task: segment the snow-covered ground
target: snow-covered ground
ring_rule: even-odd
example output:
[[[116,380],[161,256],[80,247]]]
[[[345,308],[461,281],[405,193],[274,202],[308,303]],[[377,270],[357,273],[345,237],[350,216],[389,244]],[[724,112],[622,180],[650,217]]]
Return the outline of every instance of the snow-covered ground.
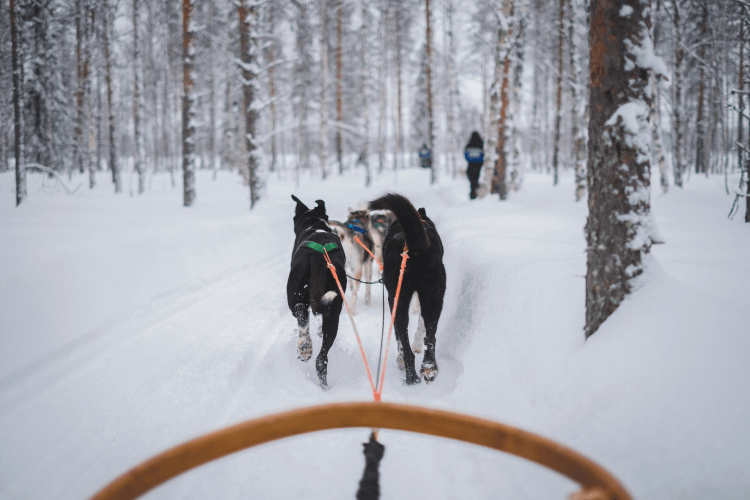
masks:
[[[183,209],[180,189],[171,189],[166,177],[154,176],[150,191],[140,197],[113,194],[105,173],[99,175],[97,188],[89,192],[84,176],[71,180],[85,185],[70,197],[39,175],[29,175],[29,197],[20,208],[13,208],[12,173],[0,175],[0,499],[85,499],[129,467],[165,449],[206,432],[270,412],[333,401],[368,400],[369,388],[352,331],[345,315],[329,361],[329,392],[315,385],[314,364],[297,361],[292,317],[286,306],[285,288],[292,242],[293,192],[309,204],[322,197],[332,219],[345,219],[347,209],[391,189],[407,195],[434,219],[445,243],[448,291],[436,340],[440,375],[432,386],[405,387],[391,355],[383,399],[471,413],[512,424],[559,441],[596,460],[618,477],[637,499],[745,499],[750,497],[750,397],[750,329],[749,325],[750,225],[725,219],[731,202],[718,179],[693,178],[685,189],[653,194],[652,208],[666,244],[654,248],[640,286],[590,340],[583,342],[586,204],[573,202],[572,177],[564,175],[557,188],[546,175],[527,174],[523,188],[501,204],[493,197],[469,203],[467,181],[445,179],[429,187],[428,172],[411,170],[376,178],[373,187],[364,190],[360,171],[323,182],[303,177],[300,189],[288,178],[271,177],[264,200],[250,214],[247,193],[236,174],[198,172],[197,205]],[[363,467],[361,447],[369,431],[357,428],[306,435],[253,448],[189,472],[149,493],[146,498],[353,498]],[[401,432],[381,431],[386,454],[381,467],[382,498],[564,498],[576,488],[571,482],[534,464],[476,446]],[[361,287],[357,322],[372,363],[376,362],[380,335],[381,289],[375,285],[372,305],[365,306]]]

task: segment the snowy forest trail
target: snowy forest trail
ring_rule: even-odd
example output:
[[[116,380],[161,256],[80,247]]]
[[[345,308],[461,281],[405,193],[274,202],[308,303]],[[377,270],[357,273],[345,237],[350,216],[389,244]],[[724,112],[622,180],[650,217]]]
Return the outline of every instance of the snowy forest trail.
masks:
[[[199,170],[199,202],[189,210],[178,206],[179,191],[154,190],[137,199],[118,198],[98,190],[77,195],[38,194],[17,211],[0,211],[0,233],[8,243],[2,260],[0,298],[3,304],[0,384],[0,498],[85,498],[131,466],[169,447],[226,425],[276,411],[328,402],[370,399],[368,382],[348,317],[341,315],[339,333],[329,357],[329,392],[317,387],[314,364],[297,361],[293,319],[286,305],[285,286],[293,241],[291,192],[310,205],[324,198],[330,218],[344,220],[348,210],[390,189],[406,194],[434,220],[444,242],[448,287],[437,336],[438,379],[432,385],[403,386],[392,343],[383,399],[490,417],[562,441],[604,465],[638,498],[741,498],[750,488],[747,434],[741,431],[750,405],[740,394],[750,374],[750,342],[743,328],[747,300],[737,294],[748,269],[740,254],[750,243],[740,224],[715,222],[723,215],[723,196],[710,185],[696,183],[692,190],[654,198],[654,211],[667,244],[656,248],[641,289],[585,344],[583,340],[586,205],[572,202],[573,179],[565,175],[556,189],[545,175],[527,175],[523,189],[501,204],[491,197],[469,203],[465,181],[445,179],[430,187],[427,171],[411,170],[376,178],[374,186],[363,190],[358,172],[320,182],[304,178],[297,189],[291,179],[271,180],[262,202],[248,214],[246,188],[231,174],[221,172],[217,182]],[[361,448],[367,429],[322,432],[263,445],[191,471],[149,493],[146,498],[353,498],[362,470]],[[575,485],[532,464],[466,444],[382,430],[386,454],[380,470],[383,498],[564,498]],[[375,366],[381,337],[381,285],[372,285],[372,304],[364,304],[364,285],[360,289],[356,319],[370,363]],[[685,207],[697,203],[704,209],[685,218]],[[9,176],[0,176],[0,190],[5,197]],[[315,355],[320,350],[320,336],[312,334]],[[691,272],[702,265],[712,272]]]

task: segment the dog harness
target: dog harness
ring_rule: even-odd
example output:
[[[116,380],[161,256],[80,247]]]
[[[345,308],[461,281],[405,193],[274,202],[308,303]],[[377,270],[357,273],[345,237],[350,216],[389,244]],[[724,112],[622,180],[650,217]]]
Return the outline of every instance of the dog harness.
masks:
[[[305,246],[306,246],[318,252],[325,254],[325,252],[331,252],[335,250],[340,248],[335,242],[331,242],[325,245],[320,244],[312,241],[308,241]]]
[[[348,224],[348,227],[353,230],[359,233],[364,234],[367,232],[366,230],[356,225],[352,224]]]

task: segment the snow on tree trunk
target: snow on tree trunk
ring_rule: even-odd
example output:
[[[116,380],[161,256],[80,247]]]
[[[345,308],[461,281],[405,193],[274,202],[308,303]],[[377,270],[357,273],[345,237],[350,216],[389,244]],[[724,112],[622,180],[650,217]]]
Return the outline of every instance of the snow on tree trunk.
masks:
[[[296,8],[295,12],[296,42],[296,60],[294,68],[294,74],[295,84],[293,88],[293,98],[294,106],[299,122],[297,145],[299,158],[296,169],[296,177],[298,183],[300,167],[310,169],[310,144],[307,125],[310,103],[310,93],[312,89],[312,68],[313,64],[311,52],[312,42],[312,33],[309,21],[310,11],[307,0],[293,0],[293,4]]]
[[[396,56],[396,76],[397,98],[397,116],[396,141],[396,150],[394,153],[394,170],[396,170],[404,152],[403,101],[402,91],[403,83],[402,73],[403,59],[402,36],[401,30],[397,23],[396,34],[395,48]],[[403,168],[403,161],[400,166]],[[400,17],[397,13],[397,18]]]
[[[738,152],[739,170],[743,171],[743,153],[742,149],[743,133],[744,95],[744,46],[745,42],[744,37],[746,19],[740,19],[740,49],[739,80],[739,102],[738,133],[738,141],[737,139]],[[744,155],[745,161],[744,166],[745,174],[747,179],[745,200],[746,206],[745,222],[750,224],[750,153]],[[748,140],[748,150],[750,150],[750,131],[749,129]],[[747,14],[747,10],[743,8],[743,15],[750,18]]]
[[[115,189],[115,193],[120,193],[122,189],[121,174],[120,167],[117,161],[115,134],[115,123],[116,119],[113,101],[112,75],[111,66],[111,56],[109,38],[110,23],[111,15],[107,0],[104,1],[103,25],[102,33],[103,39],[105,62],[105,73],[108,111],[109,131],[108,139],[109,151],[109,165],[112,175],[112,179]]]
[[[654,150],[652,160],[658,165],[660,174],[660,185],[663,193],[667,193],[669,184],[668,179],[666,161],[661,137],[660,100],[660,88],[659,79],[652,70],[651,74],[653,94],[650,110],[650,116],[652,136],[652,142]],[[659,31],[655,26],[653,29],[653,36],[654,46],[658,46],[659,40]]]
[[[19,46],[17,20],[17,15],[15,5],[15,0],[10,0],[9,6],[10,14],[11,37],[13,78],[13,104],[14,110],[15,144],[14,144],[16,192],[16,207],[27,197],[26,176],[24,150],[24,138],[23,136],[24,124],[22,109],[21,65],[19,58]]]
[[[652,137],[652,142],[654,149],[652,160],[658,165],[660,176],[660,185],[663,193],[667,193],[669,185],[668,181],[666,161],[661,138],[660,127],[659,80],[652,74],[653,97],[650,107],[650,114]]]
[[[737,148],[738,170],[742,171],[743,165],[743,126],[744,120],[742,115],[744,112],[744,53],[744,19],[740,19],[739,46],[739,59],[738,82],[738,112],[737,135]],[[748,199],[749,209],[750,207],[750,199]]]
[[[183,41],[182,45],[183,77],[182,118],[182,156],[183,178],[183,205],[187,207],[192,206],[196,195],[195,190],[195,163],[194,144],[195,136],[194,113],[194,83],[192,74],[194,54],[193,41],[194,43],[193,27],[191,23],[194,6],[193,0],[183,0],[182,6],[183,18]]]
[[[363,112],[363,150],[362,155],[365,172],[365,187],[369,186],[371,182],[371,176],[369,159],[370,133],[369,129],[370,123],[369,88],[368,44],[368,33],[367,29],[369,16],[367,8],[368,4],[367,0],[362,0],[361,3],[362,24],[360,28],[361,52],[361,89]]]
[[[215,80],[215,71],[213,45],[214,29],[214,18],[213,14],[214,8],[214,3],[210,1],[205,3],[208,10],[208,26],[207,49],[209,53],[208,68],[208,85],[209,97],[208,101],[209,113],[208,142],[207,146],[209,159],[209,165],[213,172],[213,179],[216,180],[217,170],[216,153],[215,149],[216,121],[216,103]]]
[[[510,141],[507,148],[510,159],[510,177],[509,188],[515,191],[521,188],[521,181],[520,150],[518,137],[519,133],[516,118],[520,114],[521,106],[521,93],[525,44],[523,34],[525,27],[524,16],[519,15],[516,20],[518,28],[518,33],[515,44],[515,62],[513,74],[512,93],[512,113],[509,119],[509,133]]]
[[[553,152],[553,184],[557,185],[559,181],[559,168],[558,163],[559,159],[560,139],[560,132],[562,113],[562,88],[563,66],[563,55],[564,27],[563,23],[564,15],[565,0],[559,0],[558,34],[557,77],[556,109],[555,122]]]
[[[142,194],[145,190],[145,171],[142,162],[141,155],[142,151],[140,127],[140,98],[139,67],[140,63],[138,25],[139,24],[138,5],[138,0],[133,0],[133,113],[134,135],[134,150],[133,154],[134,160],[134,168],[138,175],[138,195]]]
[[[682,157],[683,147],[682,104],[682,64],[684,56],[684,50],[682,44],[682,27],[680,21],[680,0],[672,0],[673,12],[672,18],[673,22],[675,55],[675,65],[673,73],[673,100],[672,105],[673,137],[672,143],[673,149],[673,168],[674,182],[677,187],[683,187],[682,175],[685,170]]]
[[[274,33],[275,27],[275,21],[274,17],[275,9],[273,4],[268,7],[268,30],[271,41],[268,45],[266,56],[266,61],[269,68],[268,84],[270,117],[269,121],[271,138],[270,138],[271,160],[269,166],[269,171],[274,172],[276,167],[277,155],[276,130],[277,124],[276,90],[275,69],[274,65],[275,61],[275,53],[274,49],[275,37]]]
[[[343,124],[342,82],[342,45],[343,23],[343,13],[344,9],[342,0],[338,0],[337,5],[336,50],[336,105],[337,121],[339,125]],[[342,135],[340,125],[336,129],[336,148],[337,160],[339,167],[339,175],[343,175],[342,142]]]
[[[327,175],[327,146],[328,138],[327,119],[328,115],[327,94],[329,65],[328,52],[328,15],[327,0],[320,0],[321,31],[320,36],[321,67],[320,90],[319,119],[319,134],[318,155],[322,178],[325,179]]]
[[[572,148],[574,153],[575,169],[575,200],[579,201],[586,195],[586,139],[585,128],[579,125],[585,115],[584,109],[585,105],[584,100],[585,96],[581,84],[582,79],[579,59],[576,50],[576,35],[575,30],[576,20],[575,16],[580,4],[575,0],[568,0],[568,40],[569,60],[571,76],[571,90],[572,112],[571,116],[572,124],[571,137],[573,141]]]
[[[643,256],[648,253],[655,238],[650,211],[649,185],[650,181],[650,154],[649,109],[651,97],[649,69],[663,75],[667,71],[663,62],[654,55],[650,36],[650,8],[648,0],[640,0],[629,6],[622,0],[591,0],[590,79],[591,83],[588,162],[589,214],[586,226],[587,249],[586,304],[585,336],[590,337],[633,289],[633,279],[643,273]]]
[[[431,183],[436,182],[436,167],[434,145],[434,129],[433,106],[432,79],[432,43],[431,20],[431,15],[430,0],[425,0],[426,7],[425,11],[426,19],[426,39],[425,43],[426,51],[426,77],[427,99],[428,125],[428,147],[432,156],[431,179]]]
[[[449,160],[449,168],[453,177],[457,176],[457,168],[455,154],[456,137],[455,136],[454,99],[456,92],[456,85],[454,71],[455,46],[453,32],[453,14],[454,8],[452,0],[447,0],[445,5],[446,29],[445,40],[446,38],[446,69],[448,82],[446,96],[446,112],[447,152]]]
[[[389,54],[388,54],[390,39],[391,0],[386,0],[386,4],[385,8],[381,8],[380,24],[381,32],[381,69],[379,81],[380,81],[380,103],[378,131],[378,162],[379,160],[378,172],[382,173],[385,166],[385,160],[387,133],[387,110],[388,106],[387,79],[389,72]]]
[[[86,109],[86,95],[88,91],[89,63],[90,55],[89,42],[89,28],[93,22],[89,23],[89,10],[82,0],[77,0],[76,5],[76,81],[77,85],[76,94],[76,115],[74,155],[74,166],[80,173],[84,173],[84,156],[86,165],[89,161],[88,154],[83,154],[88,150],[85,140],[88,134],[88,125]]]
[[[258,49],[257,36],[258,8],[256,3],[250,3],[245,0],[241,0],[238,10],[239,14],[240,45],[241,55],[241,70],[243,89],[243,115],[245,119],[245,144],[248,173],[248,182],[250,190],[250,209],[252,209],[259,198],[260,183],[258,177],[258,149],[255,143],[255,124],[257,120],[258,113],[254,99],[256,89],[258,69],[257,65]]]
[[[705,56],[706,42],[705,38],[707,27],[707,22],[708,12],[707,8],[704,4],[701,8],[702,12],[700,57],[699,66],[700,66],[698,108],[696,126],[696,145],[695,168],[695,173],[705,173],[708,177],[708,169],[706,164],[705,137],[704,109],[705,105]]]

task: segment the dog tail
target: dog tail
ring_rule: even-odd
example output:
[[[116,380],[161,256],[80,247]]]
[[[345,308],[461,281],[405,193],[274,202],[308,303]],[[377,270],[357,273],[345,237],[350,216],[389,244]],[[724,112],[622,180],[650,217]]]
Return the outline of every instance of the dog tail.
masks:
[[[390,210],[395,216],[401,226],[407,244],[409,249],[415,251],[422,251],[428,249],[430,245],[430,241],[426,232],[424,224],[420,215],[410,201],[405,197],[399,194],[393,193],[388,193],[370,202],[368,206],[370,210]]]
[[[311,272],[310,287],[309,291],[310,295],[310,304],[312,309],[315,314],[328,315],[334,302],[340,295],[334,290],[328,290],[331,276],[322,256],[317,253],[311,253]]]
[[[329,313],[334,300],[338,297],[338,293],[334,291],[327,291],[323,296],[318,304],[317,309],[318,313],[324,316],[328,316]]]

